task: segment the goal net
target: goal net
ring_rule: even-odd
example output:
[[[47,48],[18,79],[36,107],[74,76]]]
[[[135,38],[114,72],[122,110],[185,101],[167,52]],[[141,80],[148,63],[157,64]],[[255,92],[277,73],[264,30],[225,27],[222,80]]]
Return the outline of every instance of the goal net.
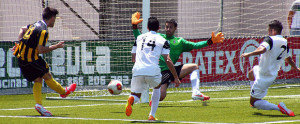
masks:
[[[138,10],[143,16],[143,1],[139,0],[52,0],[22,1],[23,3],[17,0],[2,0],[0,6],[0,39],[1,43],[0,56],[0,88],[2,92],[5,89],[15,89],[30,88],[33,84],[23,79],[16,63],[16,59],[12,56],[9,48],[13,46],[9,41],[16,41],[18,33],[20,27],[41,19],[41,13],[43,8],[47,6],[57,8],[59,12],[54,28],[49,28],[49,45],[62,40],[66,42],[65,47],[44,55],[44,57],[50,66],[51,72],[54,78],[64,86],[70,85],[72,83],[77,83],[77,91],[71,95],[70,98],[80,98],[110,95],[106,89],[106,87],[111,80],[120,80],[123,84],[124,88],[122,94],[130,94],[131,71],[133,64],[131,61],[131,48],[135,39],[132,32],[131,23],[131,15]],[[290,50],[290,54],[299,67],[299,46],[297,42],[300,39],[296,36],[290,36],[287,24],[287,16],[293,0],[278,1],[270,0],[188,0],[149,0],[150,4],[150,15],[158,18],[161,26],[160,33],[165,33],[164,29],[166,20],[175,19],[178,24],[177,30],[175,36],[184,38],[189,41],[196,42],[206,40],[211,37],[211,32],[215,32],[222,31],[225,35],[224,43],[216,44],[188,52],[182,54],[176,65],[190,63],[195,63],[199,65],[201,91],[239,89],[247,87],[248,83],[247,73],[252,67],[258,63],[258,56],[252,57],[248,59],[238,57],[243,53],[255,50],[267,34],[267,24],[272,20],[278,20],[282,22],[284,29],[282,34],[288,39]],[[291,67],[286,64],[284,64],[275,83],[293,83],[298,82],[299,74],[292,70]],[[179,88],[175,88],[172,82],[167,92],[191,92],[191,87],[189,75],[182,79],[182,83]],[[46,88],[48,93],[46,97],[50,98],[59,97],[51,89]],[[143,25],[139,23],[139,30],[142,31]],[[19,88],[19,83],[27,85]],[[9,74],[15,73],[14,77]]]

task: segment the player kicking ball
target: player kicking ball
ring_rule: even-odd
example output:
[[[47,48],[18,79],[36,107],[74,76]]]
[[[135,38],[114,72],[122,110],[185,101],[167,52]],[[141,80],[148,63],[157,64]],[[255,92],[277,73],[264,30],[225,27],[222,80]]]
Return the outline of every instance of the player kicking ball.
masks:
[[[132,48],[132,61],[135,62],[132,71],[131,90],[131,94],[128,99],[126,106],[125,105],[126,110],[125,112],[128,117],[132,114],[132,105],[138,102],[141,96],[141,93],[148,89],[148,85],[154,88],[153,91],[151,100],[152,100],[151,110],[148,119],[151,120],[156,120],[155,115],[159,104],[160,94],[160,85],[162,77],[161,72],[159,65],[159,59],[161,55],[164,58],[167,66],[170,70],[175,80],[176,87],[181,83],[175,69],[172,61],[169,56],[170,48],[169,41],[168,41],[158,34],[156,33],[159,28],[159,21],[154,17],[149,17],[147,25],[149,32],[138,36]]]
[[[35,108],[42,116],[52,116],[52,113],[45,109],[42,105],[42,85],[43,79],[47,85],[52,89],[58,93],[59,93],[62,98],[66,97],[71,93],[75,91],[76,87],[75,83],[64,89],[57,81],[56,82],[49,71],[49,67],[47,63],[39,54],[47,53],[52,51],[58,48],[64,48],[64,42],[62,41],[54,45],[46,46],[49,34],[48,31],[48,27],[53,27],[55,22],[56,16],[58,13],[57,9],[46,7],[43,11],[42,16],[43,20],[38,21],[33,24],[29,24],[29,25],[21,28],[19,34],[18,39],[20,43],[15,45],[15,47],[11,49],[14,53],[13,53],[18,59],[18,66],[19,66],[23,76],[30,82],[34,81],[33,90],[33,95],[36,103]]]
[[[248,53],[244,53],[239,57],[249,57],[255,55],[260,55],[259,64],[255,66],[249,71],[248,76],[251,81],[250,83],[251,87],[250,100],[250,104],[255,108],[265,110],[277,110],[289,116],[294,116],[294,112],[288,109],[282,101],[277,105],[270,103],[265,100],[261,99],[266,96],[269,86],[271,85],[278,75],[280,68],[284,62],[284,60],[289,64],[290,64],[292,68],[300,72],[300,70],[295,64],[295,63],[289,55],[289,48],[286,40],[281,34],[283,27],[280,21],[274,20],[269,23],[268,28],[268,32],[269,36],[264,39],[264,40],[255,51]]]
[[[219,32],[216,36],[213,31],[211,37],[211,38],[206,41],[201,41],[196,43],[188,41],[180,37],[176,37],[174,36],[175,32],[177,29],[177,22],[173,19],[166,21],[165,26],[165,28],[166,34],[157,33],[167,40],[170,41],[170,57],[173,63],[176,63],[183,52],[189,52],[194,49],[198,49],[217,43],[222,43],[224,40],[223,33]],[[175,67],[176,71],[179,76],[180,80],[181,79],[190,74],[190,78],[192,89],[192,99],[195,100],[209,100],[210,98],[209,96],[205,96],[202,92],[201,94],[199,87],[200,87],[200,77],[198,64],[190,63],[188,64],[184,64],[176,66]],[[161,93],[160,101],[163,101],[167,94],[167,89],[169,85],[174,79],[170,71],[165,63],[165,59],[161,56],[159,60],[159,65],[161,69],[162,78]],[[132,23],[133,33],[136,39],[140,34],[141,34],[139,30],[137,25],[142,22],[142,19],[140,19],[140,14],[141,13],[137,12],[132,15]]]

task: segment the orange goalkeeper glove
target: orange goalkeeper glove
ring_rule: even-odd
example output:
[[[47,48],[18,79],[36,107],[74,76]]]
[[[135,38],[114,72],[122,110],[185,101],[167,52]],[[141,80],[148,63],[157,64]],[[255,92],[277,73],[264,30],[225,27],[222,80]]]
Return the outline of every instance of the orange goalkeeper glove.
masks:
[[[214,32],[212,32],[211,38],[207,41],[209,45],[217,43],[222,43],[224,40],[224,34],[221,32],[220,32],[216,35],[215,36]]]
[[[142,22],[143,20],[144,19],[140,19],[140,12],[134,12],[136,13],[132,14],[132,16],[131,20],[133,25],[136,25]]]
[[[213,31],[212,34],[211,39],[214,44],[217,43],[222,43],[224,40],[224,34],[221,32],[217,33],[217,35],[213,34],[215,33]]]

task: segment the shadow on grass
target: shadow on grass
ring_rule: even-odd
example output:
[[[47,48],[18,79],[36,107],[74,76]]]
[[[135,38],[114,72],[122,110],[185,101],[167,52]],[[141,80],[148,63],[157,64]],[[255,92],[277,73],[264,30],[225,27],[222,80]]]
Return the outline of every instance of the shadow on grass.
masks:
[[[274,117],[290,117],[292,116],[288,116],[283,114],[279,115],[281,113],[278,113],[278,115],[271,115],[263,114],[259,112],[254,112],[253,116],[254,115],[261,116]],[[300,115],[298,114],[299,115],[294,115],[296,116]]]
[[[32,117],[43,117],[41,118],[46,117],[68,117],[71,115],[69,114],[58,114],[50,116],[34,115],[23,115],[21,116]]]
[[[144,121],[132,121],[129,123],[176,123],[174,122],[169,122],[157,120],[158,121],[150,121],[146,120]]]
[[[123,111],[121,112],[110,112],[113,113],[126,113]]]
[[[184,106],[180,105],[182,106],[170,105],[161,105],[157,107],[164,108],[170,107],[170,108],[174,107],[178,107],[181,108],[179,107],[184,108],[188,107],[193,108],[199,108],[199,106]],[[148,108],[151,106],[140,106],[144,108]]]
[[[54,117],[70,117],[70,114],[56,114],[54,115],[52,116]]]
[[[190,106],[178,105],[160,105],[157,107],[162,108],[174,108],[172,107],[177,108],[177,107],[180,108],[202,108],[202,109],[206,107],[213,108],[231,108],[229,106],[225,106],[221,107],[211,106],[208,104],[203,104],[199,105],[194,105]],[[140,106],[143,108],[148,108],[151,106]]]

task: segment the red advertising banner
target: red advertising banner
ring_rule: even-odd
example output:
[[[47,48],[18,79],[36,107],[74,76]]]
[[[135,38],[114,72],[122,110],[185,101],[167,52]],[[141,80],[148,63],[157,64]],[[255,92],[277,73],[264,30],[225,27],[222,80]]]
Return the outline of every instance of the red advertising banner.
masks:
[[[228,38],[230,39],[225,39],[223,43],[218,44],[214,44],[206,47],[188,52],[183,53],[177,63],[178,64],[195,63],[199,65],[200,77],[200,82],[209,82],[230,81],[244,81],[248,80],[247,73],[251,70],[253,66],[258,64],[259,56],[255,56],[247,58],[240,58],[241,54],[250,52],[255,50],[263,40],[265,38]],[[300,50],[300,46],[298,42],[300,39],[299,37],[287,37],[289,48],[290,48],[289,53],[292,57],[298,67],[300,62],[299,58]],[[286,63],[284,64],[279,72],[277,79],[290,79],[299,77],[299,73],[291,69],[291,66]],[[189,82],[189,76],[186,76],[183,82]],[[200,42],[203,40],[190,40],[196,42]]]

